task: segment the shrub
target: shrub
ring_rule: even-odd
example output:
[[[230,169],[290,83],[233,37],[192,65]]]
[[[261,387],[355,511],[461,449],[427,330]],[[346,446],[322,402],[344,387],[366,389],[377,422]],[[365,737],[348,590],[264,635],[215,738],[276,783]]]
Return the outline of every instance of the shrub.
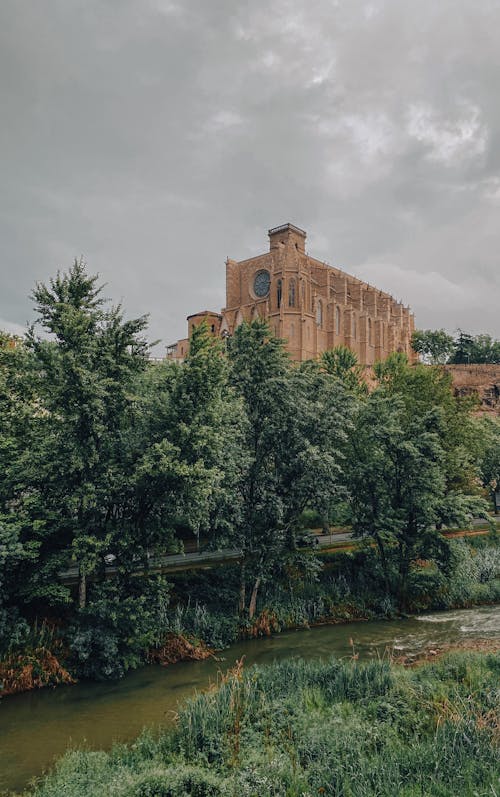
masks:
[[[220,611],[211,613],[204,604],[195,603],[194,606],[178,604],[168,622],[168,628],[172,633],[191,637],[201,640],[212,649],[222,649],[235,642],[239,634],[239,620],[237,616],[224,614]]]
[[[123,797],[217,797],[220,793],[220,781],[218,777],[210,772],[199,767],[181,766],[173,768],[155,768],[147,771],[138,776],[135,781],[123,793]]]
[[[146,650],[157,640],[162,630],[163,621],[159,614],[159,598],[165,585],[159,580],[148,585],[140,595],[121,596],[116,585],[110,582],[94,587],[90,601],[86,608],[79,611],[75,621],[69,630],[69,645],[79,675],[98,680],[121,677],[126,671],[138,667],[145,659]]]
[[[482,583],[489,582],[500,577],[500,547],[494,546],[489,546],[491,547],[482,548],[477,551],[475,558],[475,563],[477,570],[477,574],[478,580]]]

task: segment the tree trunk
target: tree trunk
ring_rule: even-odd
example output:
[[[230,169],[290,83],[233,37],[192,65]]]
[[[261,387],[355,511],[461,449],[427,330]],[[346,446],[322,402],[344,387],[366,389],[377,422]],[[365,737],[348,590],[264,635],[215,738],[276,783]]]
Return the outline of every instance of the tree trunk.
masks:
[[[258,591],[261,581],[260,575],[256,580],[253,587],[250,600],[249,607],[249,620],[253,619],[256,609],[257,597]]]
[[[401,611],[406,612],[408,608],[408,580],[410,569],[410,559],[411,555],[410,552],[405,545],[399,552],[400,559],[399,568],[399,603]]]
[[[246,573],[245,562],[243,561],[241,565],[240,572],[240,580],[239,601],[238,608],[240,616],[244,613],[246,604]]]
[[[377,533],[374,537],[378,548],[383,570],[386,593],[389,594],[391,593],[389,576],[388,565],[385,553],[385,549],[380,537]]]
[[[79,605],[80,610],[86,607],[86,575],[84,566],[80,564],[79,573],[78,597]]]

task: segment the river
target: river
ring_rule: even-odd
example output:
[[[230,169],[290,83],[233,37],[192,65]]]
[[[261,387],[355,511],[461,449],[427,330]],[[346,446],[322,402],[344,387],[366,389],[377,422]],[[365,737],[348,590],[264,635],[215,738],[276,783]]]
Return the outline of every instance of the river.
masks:
[[[133,672],[120,681],[100,683],[88,682],[22,694],[0,700],[0,790],[23,789],[30,779],[47,769],[68,747],[84,745],[91,749],[109,748],[113,741],[127,741],[137,736],[143,727],[172,723],[180,700],[204,688],[215,679],[218,670],[231,666],[244,655],[246,664],[262,664],[289,657],[300,656],[308,658],[352,655],[351,638],[360,659],[383,655],[386,648],[401,654],[417,654],[423,647],[455,643],[468,639],[500,638],[500,606],[428,614],[406,620],[353,623],[286,632],[273,637],[247,641],[233,646],[222,653],[219,661],[185,662],[167,667],[147,666]]]

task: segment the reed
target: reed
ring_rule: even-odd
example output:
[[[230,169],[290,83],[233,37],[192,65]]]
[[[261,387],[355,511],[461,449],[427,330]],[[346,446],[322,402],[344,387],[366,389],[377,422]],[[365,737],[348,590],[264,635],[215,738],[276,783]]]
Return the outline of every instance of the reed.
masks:
[[[181,707],[175,729],[155,736],[145,732],[134,745],[116,747],[109,753],[71,752],[59,762],[54,772],[32,791],[38,797],[190,797],[312,797],[318,795],[348,797],[498,797],[499,746],[500,740],[499,655],[455,652],[409,671],[383,660],[361,665],[354,657],[348,661],[289,660],[265,667],[245,668],[242,660],[215,682],[209,690],[190,699]]]

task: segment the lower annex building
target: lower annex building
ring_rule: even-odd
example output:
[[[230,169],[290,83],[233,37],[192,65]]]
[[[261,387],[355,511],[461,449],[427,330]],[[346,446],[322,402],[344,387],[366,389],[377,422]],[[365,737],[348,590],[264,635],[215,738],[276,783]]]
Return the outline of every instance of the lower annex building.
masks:
[[[411,346],[411,336],[414,329],[414,317],[409,308],[386,293],[340,270],[310,256],[305,250],[306,232],[290,223],[269,229],[269,252],[241,261],[226,259],[226,307],[219,313],[206,310],[188,316],[188,337],[167,347],[167,358],[183,360],[188,353],[189,337],[194,327],[205,321],[212,334],[223,337],[231,336],[239,324],[259,318],[266,319],[275,335],[286,340],[286,347],[293,360],[301,361],[315,358],[324,351],[341,344],[346,345],[356,353],[361,364],[370,365],[395,351],[404,352],[413,360],[415,356]]]

